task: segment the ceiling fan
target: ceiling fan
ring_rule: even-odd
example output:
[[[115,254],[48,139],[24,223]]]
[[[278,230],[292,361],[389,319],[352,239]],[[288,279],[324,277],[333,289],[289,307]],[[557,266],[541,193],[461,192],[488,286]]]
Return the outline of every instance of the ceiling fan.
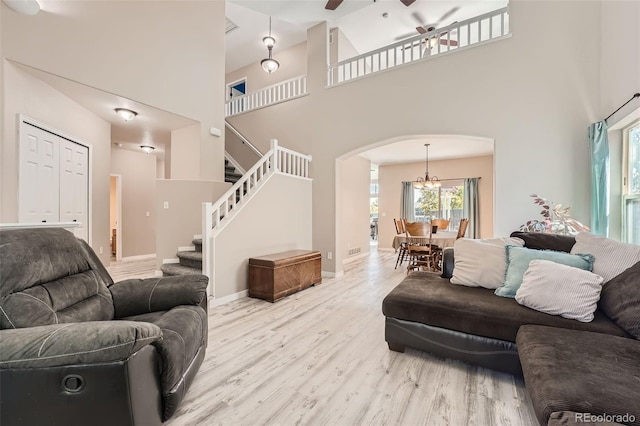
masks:
[[[334,10],[344,1],[342,0],[328,0],[325,6],[325,9],[330,10]],[[417,0],[400,0],[404,5],[408,7],[409,6]]]
[[[454,7],[446,12],[437,22],[429,24],[425,24],[425,21],[423,17],[420,13],[416,11],[412,13],[413,17],[419,25],[415,28],[418,34],[426,34],[436,30],[440,24],[442,22],[451,16],[460,9],[458,7]],[[446,31],[438,34],[441,36],[438,38],[438,42],[443,45],[456,46],[459,44],[456,40],[448,40],[445,38],[440,37],[448,33]],[[406,38],[411,37],[415,35],[414,33],[409,33],[396,38],[396,40],[402,40]],[[453,21],[451,25],[458,21]],[[455,29],[450,32],[456,31]]]

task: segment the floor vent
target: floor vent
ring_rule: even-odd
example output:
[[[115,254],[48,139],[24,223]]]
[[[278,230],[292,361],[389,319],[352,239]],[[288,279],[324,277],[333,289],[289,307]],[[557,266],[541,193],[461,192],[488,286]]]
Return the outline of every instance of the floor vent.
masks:
[[[348,256],[353,256],[359,254],[361,252],[361,248],[360,247],[356,247],[348,250]]]

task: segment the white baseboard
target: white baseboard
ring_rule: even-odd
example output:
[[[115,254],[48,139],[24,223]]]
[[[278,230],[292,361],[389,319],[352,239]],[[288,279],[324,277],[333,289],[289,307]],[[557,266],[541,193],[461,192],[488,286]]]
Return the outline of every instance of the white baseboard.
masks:
[[[148,260],[157,258],[155,253],[152,254],[140,255],[134,256],[122,257],[121,261],[124,262],[130,262],[144,260]]]
[[[195,236],[194,234],[193,239],[202,239],[202,235],[200,234],[196,235]]]
[[[195,246],[191,245],[192,246],[188,246],[178,247],[177,251],[195,251]]]
[[[162,260],[162,264],[176,264],[180,262],[178,258],[172,258],[170,259],[164,259]]]
[[[322,271],[321,274],[323,278],[338,278],[344,276],[344,271],[333,272],[327,271]]]
[[[231,302],[248,296],[248,290],[245,290],[240,292],[219,298],[214,297],[212,301],[211,306],[218,306],[226,304]]]
[[[155,270],[154,273],[154,277],[158,278],[163,277],[163,275],[162,271],[158,270]]]

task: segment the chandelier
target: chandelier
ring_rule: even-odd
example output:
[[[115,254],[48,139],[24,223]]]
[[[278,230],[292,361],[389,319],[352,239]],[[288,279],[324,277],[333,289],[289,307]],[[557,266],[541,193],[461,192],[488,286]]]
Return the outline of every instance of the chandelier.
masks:
[[[261,63],[263,70],[269,73],[275,72],[279,67],[279,62],[272,58],[272,50],[275,43],[275,38],[272,37],[271,32],[271,16],[269,19],[269,35],[263,38],[263,42],[268,50],[268,58],[262,60]]]
[[[427,188],[429,189],[441,187],[442,185],[440,181],[437,176],[429,177],[429,171],[428,165],[429,167],[428,151],[430,144],[423,144],[426,148],[426,164],[425,177],[418,177],[413,183],[413,187],[417,189],[423,188]]]

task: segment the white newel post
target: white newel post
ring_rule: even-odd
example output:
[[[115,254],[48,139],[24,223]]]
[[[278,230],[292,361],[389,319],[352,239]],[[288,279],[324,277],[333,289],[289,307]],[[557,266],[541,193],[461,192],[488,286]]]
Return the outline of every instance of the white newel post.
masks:
[[[202,234],[203,242],[202,240],[203,262],[203,274],[209,278],[209,284],[207,288],[207,292],[209,296],[214,296],[212,289],[214,288],[212,283],[214,278],[213,273],[212,242],[212,231],[213,225],[212,212],[210,211],[211,203],[203,202],[202,205]]]
[[[278,139],[271,139],[270,142],[270,147],[273,154],[273,171],[275,172],[279,171],[280,164],[279,163],[278,143]]]

